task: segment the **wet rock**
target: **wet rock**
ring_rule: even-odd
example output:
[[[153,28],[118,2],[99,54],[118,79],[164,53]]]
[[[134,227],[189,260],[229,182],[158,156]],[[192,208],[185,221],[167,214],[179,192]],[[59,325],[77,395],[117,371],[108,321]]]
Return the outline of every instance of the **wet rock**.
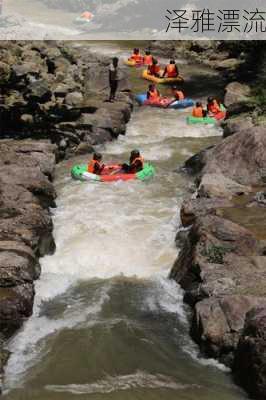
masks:
[[[227,59],[217,62],[215,66],[217,70],[236,70],[242,62],[239,59],[235,58],[227,58]]]
[[[266,154],[264,150],[266,145],[266,128],[261,126],[256,126],[251,129],[243,130],[225,139],[220,143],[214,147],[206,150],[191,158],[185,163],[185,167],[190,168],[193,172],[197,172],[201,171],[201,175],[208,174],[221,174],[230,179],[244,186],[261,185],[265,183],[266,159]]]
[[[206,215],[215,215],[220,216],[222,213],[222,209],[230,207],[233,207],[233,203],[225,198],[197,198],[183,201],[180,213],[182,224],[186,227],[191,225],[195,222],[198,217],[202,217]]]
[[[261,298],[242,296],[225,296],[219,299],[215,298],[206,299],[197,303],[195,309],[191,330],[192,336],[197,343],[199,343],[202,351],[209,356],[217,358],[225,362],[228,366],[232,366],[233,354],[236,349],[240,335],[243,330],[246,315],[252,308],[261,302]]]
[[[207,156],[208,152],[215,146],[211,146],[207,148],[194,155],[187,160],[185,161],[184,168],[191,174],[196,174],[200,173],[206,164]]]
[[[32,76],[38,77],[40,73],[41,68],[39,64],[36,64],[32,62],[25,62],[22,64],[13,65],[12,68],[13,79],[18,81],[19,80],[29,75],[34,75]]]
[[[240,82],[232,82],[226,86],[226,92],[224,102],[226,107],[227,107],[235,103],[239,103],[244,102],[249,100],[249,97],[251,93],[250,87],[248,85],[239,83]]]
[[[9,65],[3,62],[0,62],[0,84],[2,85],[8,83],[11,73],[11,69]]]
[[[125,124],[129,120],[132,109],[132,101],[129,94],[130,87],[127,76],[127,68],[120,67],[120,80],[116,104],[110,105],[104,102],[109,92],[108,67],[110,63],[110,57],[90,53],[89,46],[77,49],[70,44],[53,42],[41,42],[35,41],[30,43],[1,43],[0,52],[1,59],[6,60],[2,65],[2,74],[5,80],[4,94],[1,100],[0,111],[1,122],[0,133],[2,137],[9,137],[24,138],[33,135],[37,138],[48,138],[58,145],[63,138],[67,142],[67,147],[59,150],[66,155],[73,154],[76,148],[90,132],[94,142],[99,138],[99,143],[103,143],[103,137],[96,129],[106,129],[111,133],[111,139],[125,133]],[[75,125],[82,114],[92,114],[98,111],[98,117],[95,124],[88,129]],[[94,105],[89,105],[93,99]],[[6,66],[11,70],[10,75]],[[70,122],[72,127],[68,129]],[[105,133],[106,138],[110,135]]]
[[[233,371],[237,381],[239,383],[245,388],[252,397],[261,400],[265,398],[266,394],[266,335],[266,305],[265,300],[258,305],[258,306],[247,313],[245,324],[240,340],[238,344],[235,358],[233,366]]]
[[[44,103],[49,101],[52,97],[52,93],[50,89],[47,81],[43,80],[35,80],[37,81],[32,82],[28,85],[28,89],[29,93],[27,94],[27,98],[31,101],[36,101],[40,103]]]
[[[14,331],[20,327],[27,317],[28,318],[32,313],[32,308],[34,297],[34,286],[30,283],[24,283],[24,284],[8,288],[0,288],[0,313],[1,329],[2,333],[6,336],[10,336]]]
[[[0,177],[0,322],[1,330],[5,335],[9,335],[31,314],[34,295],[33,281],[39,277],[40,273],[39,257],[54,251],[55,247],[52,233],[53,225],[49,211],[49,207],[53,206],[56,194],[50,179],[53,179],[55,164],[55,146],[45,141],[36,142],[31,140],[20,141],[10,140],[1,140],[0,145],[0,164],[1,168]]]
[[[65,102],[66,104],[74,107],[78,107],[82,105],[83,101],[83,97],[82,93],[76,92],[71,92],[73,93],[68,93],[65,98]]]
[[[75,154],[78,155],[89,154],[94,152],[94,150],[90,143],[82,142],[84,143],[80,143],[75,150]]]
[[[227,119],[223,124],[224,131],[223,132],[223,137],[227,137],[239,132],[243,130],[251,129],[254,125],[252,119],[249,115],[241,115],[239,116],[235,116],[237,117]]]
[[[247,186],[242,185],[236,182],[231,179],[226,177],[222,174],[215,173],[211,174],[206,173],[202,177],[200,185],[198,189],[198,197],[205,197],[210,198],[215,197],[228,199],[232,199],[234,196],[239,195],[247,194],[251,192],[251,188]]]

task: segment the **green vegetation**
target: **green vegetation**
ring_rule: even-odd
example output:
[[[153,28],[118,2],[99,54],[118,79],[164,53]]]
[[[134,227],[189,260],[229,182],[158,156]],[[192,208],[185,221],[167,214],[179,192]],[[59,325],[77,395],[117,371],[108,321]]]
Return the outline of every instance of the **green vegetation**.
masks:
[[[224,262],[224,258],[225,254],[229,252],[231,249],[216,245],[211,245],[211,246],[203,250],[203,251],[201,254],[208,259],[208,262],[218,264],[223,264]]]

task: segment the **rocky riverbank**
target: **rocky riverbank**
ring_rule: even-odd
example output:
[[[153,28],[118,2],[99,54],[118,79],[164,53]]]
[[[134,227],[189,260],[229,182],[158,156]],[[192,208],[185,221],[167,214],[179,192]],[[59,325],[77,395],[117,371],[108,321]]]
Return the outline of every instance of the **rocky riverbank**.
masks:
[[[7,355],[2,349],[3,340],[13,334],[31,314],[34,300],[34,280],[38,279],[40,272],[39,258],[54,251],[53,229],[50,208],[55,206],[56,193],[52,184],[56,162],[75,155],[92,153],[94,146],[112,140],[125,133],[132,109],[132,101],[126,73],[122,69],[118,100],[113,103],[106,102],[108,95],[108,70],[109,58],[91,54],[88,45],[75,47],[70,44],[51,42],[0,42],[0,85],[1,89],[0,104],[0,163],[1,167],[0,178],[0,345],[0,374]]]
[[[266,214],[265,204],[266,162],[265,150],[266,146],[266,126],[258,121],[256,111],[256,106],[251,96],[250,87],[236,82],[227,85],[225,99],[229,117],[224,124],[224,139],[214,147],[205,150],[188,160],[184,166],[187,171],[195,176],[197,190],[192,197],[184,200],[181,210],[182,225],[187,228],[186,236],[181,230],[176,237],[181,250],[170,275],[185,289],[184,301],[192,306],[191,334],[203,353],[210,357],[216,358],[232,368],[236,380],[255,398],[262,400],[266,395],[266,343],[265,339],[266,325],[266,237],[264,221]],[[252,225],[252,216],[257,213],[264,228],[260,229],[256,220]]]

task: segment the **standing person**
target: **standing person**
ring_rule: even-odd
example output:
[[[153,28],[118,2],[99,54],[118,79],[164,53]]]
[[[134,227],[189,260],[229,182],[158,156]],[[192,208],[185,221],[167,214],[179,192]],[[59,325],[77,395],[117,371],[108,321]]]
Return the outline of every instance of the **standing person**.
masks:
[[[110,94],[109,101],[112,102],[115,100],[115,96],[118,88],[119,77],[118,76],[118,65],[119,59],[116,57],[115,56],[112,60],[112,62],[109,67],[109,78],[110,90]]]

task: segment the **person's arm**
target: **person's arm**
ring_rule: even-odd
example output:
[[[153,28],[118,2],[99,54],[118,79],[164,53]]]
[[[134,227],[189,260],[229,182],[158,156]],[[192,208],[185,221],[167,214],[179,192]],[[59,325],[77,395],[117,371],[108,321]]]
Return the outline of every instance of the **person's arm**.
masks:
[[[179,70],[177,66],[178,65],[174,65],[176,66],[176,73],[178,77],[179,75]]]
[[[167,67],[165,67],[162,77],[164,78],[167,72]]]

